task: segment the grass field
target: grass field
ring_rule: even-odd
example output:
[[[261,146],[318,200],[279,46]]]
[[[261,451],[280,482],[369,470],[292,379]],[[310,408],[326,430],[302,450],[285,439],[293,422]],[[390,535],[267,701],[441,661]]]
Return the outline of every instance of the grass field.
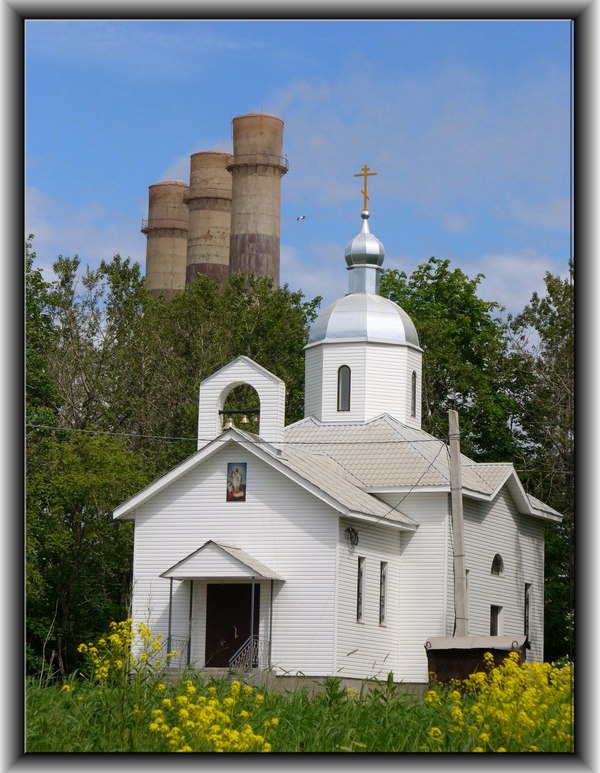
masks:
[[[63,682],[27,680],[26,752],[272,752],[573,752],[573,665],[522,664],[511,655],[496,669],[490,661],[485,670],[472,675],[465,682],[448,686],[434,685],[423,698],[405,694],[389,677],[362,694],[343,687],[338,679],[328,679],[322,692],[313,695],[302,689],[291,692],[258,689],[236,678],[207,679],[192,671],[176,681],[163,680],[159,661],[151,658],[160,645],[145,628],[134,634],[126,622],[112,625],[110,635],[82,647],[90,666],[86,675],[80,672]],[[131,643],[137,634],[143,641],[145,650],[136,657],[131,656]]]

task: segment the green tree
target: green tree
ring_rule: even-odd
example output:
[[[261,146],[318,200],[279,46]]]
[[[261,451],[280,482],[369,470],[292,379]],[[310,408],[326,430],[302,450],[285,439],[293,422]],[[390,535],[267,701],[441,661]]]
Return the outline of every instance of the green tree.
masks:
[[[111,620],[126,617],[131,576],[132,530],[130,523],[113,523],[112,512],[115,507],[138,490],[147,482],[138,457],[119,439],[85,433],[66,433],[59,431],[38,441],[28,463],[27,499],[27,642],[33,668],[40,666],[39,657],[43,656],[65,675],[77,662],[75,649],[80,640],[102,632]]]
[[[156,299],[146,311],[145,336],[150,345],[147,354],[152,364],[145,377],[153,403],[145,405],[146,417],[153,417],[153,431],[157,435],[183,439],[154,447],[161,471],[175,464],[195,451],[197,442],[198,392],[200,382],[241,354],[250,357],[286,382],[286,419],[289,423],[302,417],[304,389],[304,347],[307,341],[309,325],[314,318],[320,299],[305,302],[303,294],[293,292],[286,286],[274,289],[270,278],[247,277],[241,274],[231,276],[223,287],[206,277],[197,276],[189,289],[170,300]],[[231,396],[227,408],[257,408],[256,395],[250,389],[240,389]]]
[[[149,296],[139,266],[117,255],[94,270],[82,268],[78,258],[59,257],[54,266],[55,280],[47,284],[27,243],[27,368],[28,404],[44,407],[46,414],[27,412],[27,617],[30,660],[33,669],[53,651],[60,670],[67,671],[74,665],[73,645],[108,625],[117,612],[124,614],[126,580],[131,572],[131,533],[127,524],[112,523],[111,512],[120,502],[196,450],[199,382],[240,354],[250,356],[287,382],[287,421],[301,418],[303,406],[303,349],[319,299],[308,301],[288,288],[274,289],[270,280],[232,276],[223,288],[206,277],[198,277],[191,288],[169,301]],[[247,395],[232,395],[233,405],[247,407]]]
[[[33,423],[46,423],[54,421],[54,409],[58,400],[54,386],[48,371],[48,354],[55,336],[50,309],[50,284],[43,279],[42,269],[33,266],[37,255],[32,250],[33,235],[29,237],[25,245],[25,327],[26,403],[27,421]]]
[[[448,435],[448,408],[459,410],[461,427],[461,451],[479,461],[511,461],[514,453],[514,419],[516,408],[512,393],[513,374],[517,364],[515,354],[508,351],[505,333],[505,324],[494,314],[501,309],[497,303],[482,300],[477,293],[482,274],[470,279],[458,268],[451,270],[450,261],[433,258],[421,265],[410,275],[394,270],[383,272],[381,294],[399,304],[414,321],[424,353],[422,390],[423,428],[439,438]]]
[[[574,264],[570,261],[568,277],[564,278],[547,273],[545,277],[545,295],[533,294],[529,303],[519,315],[510,320],[511,345],[524,363],[518,378],[519,421],[522,439],[517,465],[529,492],[551,505],[564,516],[562,524],[547,527],[546,551],[546,656],[553,659],[573,652],[574,518]]]

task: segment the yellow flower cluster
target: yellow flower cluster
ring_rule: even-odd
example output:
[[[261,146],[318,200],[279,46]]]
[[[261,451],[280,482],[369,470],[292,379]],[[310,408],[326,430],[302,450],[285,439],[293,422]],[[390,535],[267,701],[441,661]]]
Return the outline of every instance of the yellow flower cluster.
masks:
[[[190,680],[182,683],[179,693],[172,698],[162,698],[161,707],[153,710],[149,731],[162,735],[170,751],[183,752],[271,752],[271,745],[267,739],[270,729],[278,727],[279,721],[276,717],[263,721],[261,732],[257,732],[251,725],[252,713],[264,703],[264,695],[257,693],[248,684],[243,688],[238,680],[231,682],[228,694],[220,700],[217,696],[217,690],[213,685],[207,689],[207,695],[196,696],[196,689]]]
[[[124,621],[110,623],[110,633],[94,642],[80,644],[77,651],[86,656],[92,667],[93,678],[99,682],[105,682],[120,676],[156,670],[164,665],[164,659],[158,655],[163,646],[160,635],[154,636],[147,625],[140,621],[134,631],[131,618]],[[175,656],[176,651],[164,656],[168,659]]]
[[[445,726],[447,737],[464,740],[463,748],[474,752],[573,751],[573,665],[558,667],[548,664],[520,662],[517,653],[511,652],[498,667],[494,667],[493,657],[489,652],[484,655],[485,671],[473,673],[461,686],[461,690],[434,689],[429,691],[424,700],[438,713],[438,723]],[[442,731],[435,727],[429,731],[429,738],[438,741],[442,739]]]

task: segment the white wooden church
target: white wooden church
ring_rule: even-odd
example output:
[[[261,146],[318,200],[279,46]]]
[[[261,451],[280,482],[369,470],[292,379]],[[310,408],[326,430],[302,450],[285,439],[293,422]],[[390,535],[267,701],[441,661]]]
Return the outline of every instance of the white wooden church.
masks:
[[[425,644],[434,637],[452,637],[456,630],[449,456],[447,444],[421,430],[422,351],[414,324],[402,308],[378,294],[384,248],[369,230],[369,212],[362,211],[362,231],[346,246],[349,292],[324,310],[311,329],[305,360],[305,419],[284,427],[285,383],[243,355],[203,381],[199,391],[198,451],[116,509],[114,517],[135,520],[132,617],[164,636],[167,645],[195,669],[261,667],[277,677],[385,678],[390,671],[397,682],[416,684],[429,680]],[[511,464],[481,464],[461,456],[468,636],[527,637],[527,659],[543,659],[544,525],[561,515],[526,493]],[[258,435],[222,423],[226,396],[241,383],[255,388],[261,404]]]

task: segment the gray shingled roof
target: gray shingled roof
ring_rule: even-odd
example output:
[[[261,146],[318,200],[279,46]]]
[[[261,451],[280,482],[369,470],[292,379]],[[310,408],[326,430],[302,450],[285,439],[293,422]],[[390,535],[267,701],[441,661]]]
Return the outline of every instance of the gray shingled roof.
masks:
[[[334,459],[349,473],[356,477],[363,489],[370,490],[409,488],[414,486],[448,488],[450,481],[448,448],[445,443],[423,431],[405,426],[385,414],[365,424],[350,424],[321,425],[311,417],[285,428],[285,450],[292,448],[301,453],[315,453],[324,454]],[[491,495],[512,470],[510,464],[478,464],[463,455],[461,468],[463,489],[485,495]]]
[[[540,500],[528,494],[527,496],[530,503],[533,508],[542,512],[558,518],[564,517],[557,511],[546,504]]]
[[[365,491],[360,481],[354,475],[325,453],[315,453],[309,450],[286,446],[278,460],[353,512],[373,516],[379,519],[403,524],[412,527],[416,527],[418,522],[401,512],[396,510]]]

